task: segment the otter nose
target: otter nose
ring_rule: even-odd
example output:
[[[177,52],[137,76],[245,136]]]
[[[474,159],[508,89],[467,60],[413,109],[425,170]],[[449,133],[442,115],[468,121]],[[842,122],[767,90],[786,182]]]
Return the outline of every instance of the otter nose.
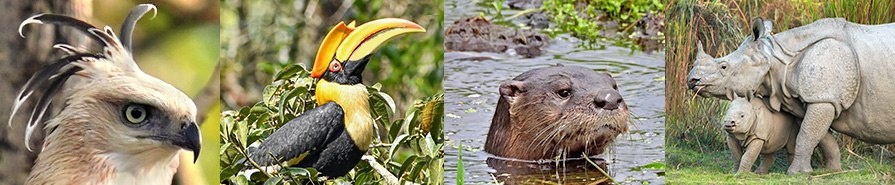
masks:
[[[613,110],[617,109],[622,102],[623,100],[619,93],[617,91],[611,90],[601,90],[597,95],[594,101],[596,107],[599,108],[607,110]]]
[[[693,89],[695,87],[696,83],[697,83],[701,80],[697,78],[690,78],[688,81],[688,87],[689,89]]]

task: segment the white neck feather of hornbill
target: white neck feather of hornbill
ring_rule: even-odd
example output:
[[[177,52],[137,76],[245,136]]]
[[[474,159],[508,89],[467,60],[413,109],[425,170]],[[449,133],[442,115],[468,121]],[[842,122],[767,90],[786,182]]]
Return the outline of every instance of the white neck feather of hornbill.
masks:
[[[342,22],[338,24],[327,34],[318,51],[312,71],[311,76],[320,79],[317,84],[315,93],[319,106],[329,102],[335,102],[344,108],[346,129],[361,150],[366,151],[372,137],[373,127],[369,109],[368,94],[366,88],[361,84],[363,71],[371,56],[388,41],[400,35],[416,32],[425,32],[424,28],[413,22],[397,18],[384,18],[368,22],[355,28],[355,21],[346,25]]]
[[[30,152],[31,148],[29,141],[37,123],[43,119],[54,96],[59,94],[64,90],[63,85],[71,76],[82,76],[91,83],[105,80],[119,76],[127,76],[144,80],[139,82],[121,82],[125,83],[145,83],[138,86],[157,90],[167,94],[170,99],[164,104],[179,107],[175,108],[156,107],[160,109],[179,110],[193,114],[191,118],[184,118],[178,121],[189,122],[182,129],[154,128],[139,128],[152,134],[139,137],[150,139],[159,140],[194,152],[197,160],[201,145],[201,137],[195,122],[195,105],[186,95],[169,84],[143,73],[139,68],[133,58],[132,49],[132,34],[137,21],[149,11],[156,12],[156,6],[149,4],[140,4],[132,9],[127,17],[121,25],[121,34],[118,38],[109,26],[101,29],[83,21],[65,15],[49,14],[40,14],[29,18],[22,22],[18,29],[20,36],[24,37],[23,28],[31,24],[47,24],[71,27],[87,35],[90,39],[99,43],[102,48],[103,52],[92,52],[66,44],[57,44],[53,47],[65,52],[66,56],[43,68],[31,77],[23,87],[14,103],[8,125],[12,124],[14,116],[25,102],[40,89],[44,89],[44,94],[38,97],[27,126],[25,140],[26,147]],[[46,129],[52,132],[58,125],[48,124]],[[160,132],[150,132],[152,130]]]

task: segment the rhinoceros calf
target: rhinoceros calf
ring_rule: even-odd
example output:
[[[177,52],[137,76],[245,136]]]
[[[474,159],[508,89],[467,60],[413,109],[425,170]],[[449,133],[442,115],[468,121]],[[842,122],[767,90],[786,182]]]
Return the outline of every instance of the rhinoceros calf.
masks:
[[[895,85],[892,81],[895,77],[895,24],[865,25],[848,22],[841,18],[822,19],[810,24],[771,35],[772,24],[757,18],[752,23],[752,33],[736,50],[725,57],[707,60],[697,60],[688,77],[688,84],[691,89],[699,89],[702,97],[729,97],[734,95],[761,96],[772,110],[788,112],[803,119],[796,141],[795,158],[786,173],[790,174],[812,171],[809,162],[812,150],[831,128],[842,133],[866,142],[881,144],[895,143]]]
[[[745,98],[739,97],[733,100],[730,105],[723,122],[722,127],[728,134],[728,144],[734,160],[734,168],[733,173],[749,171],[757,157],[761,155],[762,160],[759,167],[755,172],[759,174],[766,174],[776,158],[776,152],[786,146],[789,156],[788,161],[791,162],[795,144],[797,131],[796,119],[789,114],[780,112],[774,113],[766,108],[763,101],[755,97],[750,101]]]

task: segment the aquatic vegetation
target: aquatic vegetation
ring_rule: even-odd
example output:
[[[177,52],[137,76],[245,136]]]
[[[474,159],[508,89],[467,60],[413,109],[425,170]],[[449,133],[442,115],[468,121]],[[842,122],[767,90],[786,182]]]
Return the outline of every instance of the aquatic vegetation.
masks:
[[[564,32],[571,32],[577,37],[587,42],[583,46],[590,48],[597,47],[599,43],[609,43],[613,45],[628,47],[639,50],[650,51],[660,49],[664,46],[664,15],[665,5],[658,0],[618,0],[596,1],[556,0],[545,0],[541,9],[551,16],[559,31]],[[644,44],[643,38],[656,41],[650,45]]]

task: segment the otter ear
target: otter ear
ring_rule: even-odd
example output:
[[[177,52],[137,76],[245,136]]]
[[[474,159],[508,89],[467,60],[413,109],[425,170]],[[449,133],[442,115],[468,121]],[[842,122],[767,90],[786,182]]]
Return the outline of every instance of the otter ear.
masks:
[[[521,81],[511,80],[505,82],[500,85],[499,92],[502,96],[511,97],[515,97],[519,95],[520,93],[524,92],[523,82]]]
[[[608,72],[601,72],[602,74],[607,76],[611,78],[614,77]]]
[[[753,19],[751,23],[752,28],[753,36],[754,41],[757,41],[763,35],[765,31],[765,27],[763,23],[763,19],[761,17],[757,17]]]
[[[516,96],[517,96],[521,95],[519,94],[525,91],[524,88],[523,84],[525,84],[521,81],[511,80],[505,82],[500,85],[499,92],[501,94],[501,98],[505,98],[505,99],[509,104],[513,104],[515,100]]]

